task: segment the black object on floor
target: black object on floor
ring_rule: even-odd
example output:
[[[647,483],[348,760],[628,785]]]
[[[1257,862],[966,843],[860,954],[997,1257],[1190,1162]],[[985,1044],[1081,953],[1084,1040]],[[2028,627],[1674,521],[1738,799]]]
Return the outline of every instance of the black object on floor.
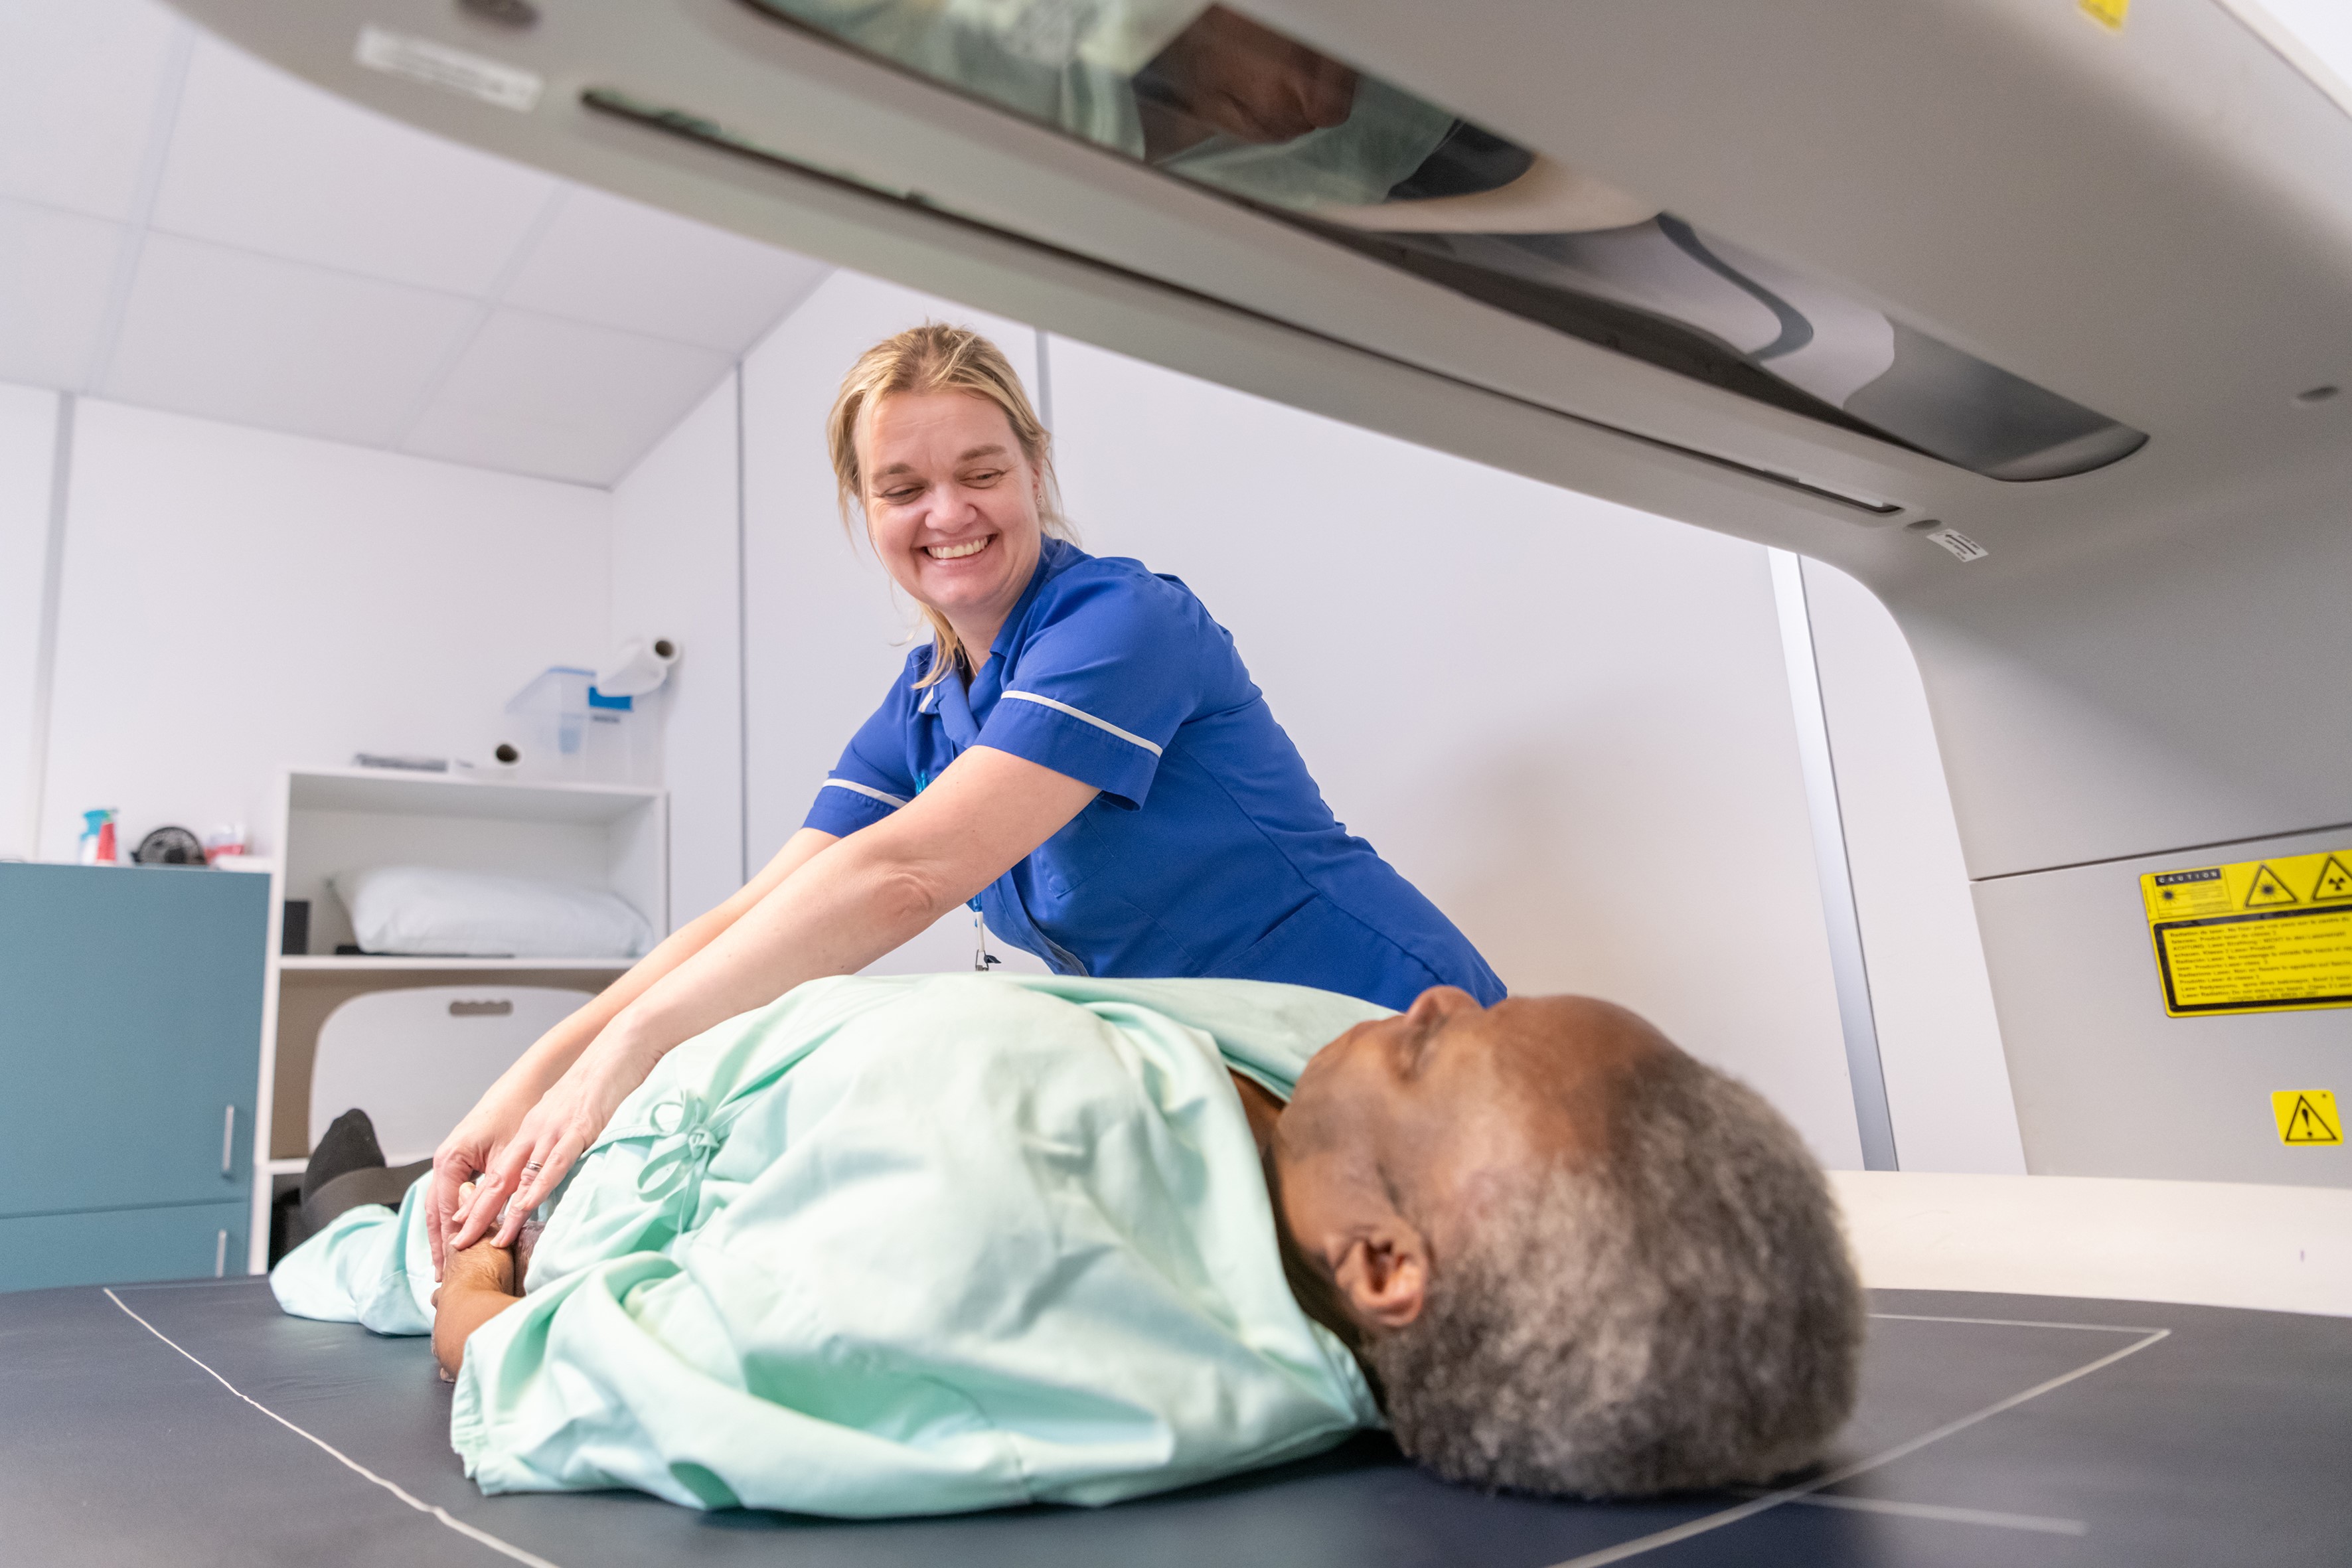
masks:
[[[273,1268],[285,1255],[309,1237],[310,1231],[301,1219],[299,1187],[289,1187],[275,1194],[270,1209],[270,1231],[268,1255],[268,1266]]]
[[[0,1295],[0,1508],[9,1560],[58,1564],[500,1564],[781,1563],[807,1568],[889,1565],[1352,1568],[1771,1564],[2060,1568],[2341,1564],[2352,1535],[2352,1320],[2148,1304],[1925,1292],[1876,1292],[1862,1404],[1826,1468],[1790,1493],[1596,1505],[1479,1496],[1423,1477],[1377,1436],[1285,1468],[1099,1510],[1038,1508],[948,1519],[848,1523],[758,1512],[696,1513],[629,1492],[483,1498],[464,1478],[447,1442],[448,1388],[436,1381],[427,1343],[283,1317],[260,1279]]]
[[[398,1167],[373,1166],[347,1171],[320,1184],[316,1191],[299,1204],[298,1215],[305,1238],[324,1229],[331,1221],[351,1208],[372,1204],[397,1209],[411,1186],[433,1168],[430,1158]]]
[[[301,1186],[291,1186],[275,1194],[270,1212],[269,1267],[273,1268],[285,1256],[348,1209],[368,1203],[397,1208],[410,1186],[432,1168],[430,1158],[402,1166],[388,1168],[379,1164],[347,1170],[322,1182],[306,1198]]]

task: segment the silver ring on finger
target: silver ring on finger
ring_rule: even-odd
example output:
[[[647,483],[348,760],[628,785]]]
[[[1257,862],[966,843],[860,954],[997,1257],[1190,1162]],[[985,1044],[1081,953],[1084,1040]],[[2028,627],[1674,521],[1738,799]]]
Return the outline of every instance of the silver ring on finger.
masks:
[[[543,1168],[541,1163],[526,1163],[522,1169],[526,1172],[536,1173]]]

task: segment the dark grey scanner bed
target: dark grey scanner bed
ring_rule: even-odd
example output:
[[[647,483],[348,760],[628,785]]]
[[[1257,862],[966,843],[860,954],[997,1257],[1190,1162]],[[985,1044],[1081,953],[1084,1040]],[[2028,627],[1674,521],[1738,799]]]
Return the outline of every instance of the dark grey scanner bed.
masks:
[[[628,1493],[482,1498],[463,1477],[446,1441],[447,1389],[435,1378],[427,1343],[283,1317],[259,1279],[0,1295],[0,1562],[52,1564],[500,1564],[775,1563],[811,1568],[898,1564],[1390,1568],[1393,1565],[1799,1564],[2336,1565],[2352,1559],[2352,1320],[2213,1309],[2008,1296],[1878,1291],[1861,1406],[1828,1466],[1796,1495],[1707,1496],[1608,1507],[1479,1496],[1425,1479],[1371,1437],[1316,1461],[1106,1510],[1034,1510],[940,1520],[848,1523],[756,1513],[698,1513]]]

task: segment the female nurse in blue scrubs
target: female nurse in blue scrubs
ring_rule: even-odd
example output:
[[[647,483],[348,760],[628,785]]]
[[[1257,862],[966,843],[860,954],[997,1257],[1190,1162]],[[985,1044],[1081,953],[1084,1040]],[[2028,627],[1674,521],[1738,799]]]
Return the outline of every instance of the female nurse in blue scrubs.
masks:
[[[677,931],[604,992],[542,1038],[496,1084],[437,1152],[429,1224],[436,1256],[492,1230],[506,1244],[668,1048],[808,979],[860,970],[964,903],[976,901],[992,932],[1063,973],[1112,977],[1221,976],[1308,984],[1402,1008],[1430,985],[1453,984],[1490,1004],[1505,988],[1467,940],[1424,896],[1338,823],[1225,632],[1185,585],[1128,559],[1092,557],[1059,535],[1046,435],[1002,353],[968,330],[930,324],[877,345],[851,369],[827,425],[845,512],[862,512],[872,545],[894,581],[921,605],[931,634],[850,742],[800,828],[760,875],[722,905]],[[477,1199],[460,1215],[458,1185],[480,1175]]]

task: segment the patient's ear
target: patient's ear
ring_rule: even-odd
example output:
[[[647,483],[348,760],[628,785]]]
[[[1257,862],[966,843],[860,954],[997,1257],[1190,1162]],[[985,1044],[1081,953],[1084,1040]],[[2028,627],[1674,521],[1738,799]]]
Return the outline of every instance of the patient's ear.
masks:
[[[1429,1277],[1429,1250],[1426,1239],[1408,1220],[1392,1214],[1370,1232],[1352,1239],[1333,1275],[1356,1321],[1371,1331],[1396,1331],[1412,1322],[1423,1309]]]

